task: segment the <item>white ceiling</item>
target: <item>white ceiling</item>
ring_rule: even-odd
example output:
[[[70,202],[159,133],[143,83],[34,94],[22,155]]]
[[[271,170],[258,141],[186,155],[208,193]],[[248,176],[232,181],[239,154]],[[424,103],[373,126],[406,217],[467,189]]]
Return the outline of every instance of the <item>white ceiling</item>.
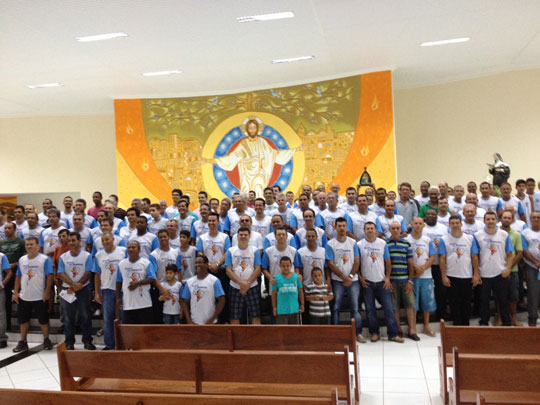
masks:
[[[517,69],[540,66],[540,0],[168,0],[0,0],[0,116],[75,114],[111,114],[114,98],[193,96],[275,87],[392,68],[395,88],[406,88]],[[235,17],[292,10],[297,17],[284,20],[238,24]],[[127,33],[129,37],[100,42],[78,43],[74,37],[119,31]],[[470,36],[471,42],[435,47],[419,47],[420,42]],[[274,65],[269,62],[273,59],[314,54],[314,61]],[[164,77],[142,77],[141,72],[180,69],[182,74]],[[26,85],[61,81],[65,85],[60,88],[30,90]]]

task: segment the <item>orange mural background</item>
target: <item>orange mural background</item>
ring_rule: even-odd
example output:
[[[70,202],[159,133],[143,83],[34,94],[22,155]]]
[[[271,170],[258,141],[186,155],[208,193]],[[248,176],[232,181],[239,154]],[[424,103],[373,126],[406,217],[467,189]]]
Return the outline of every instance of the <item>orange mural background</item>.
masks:
[[[365,167],[367,167],[375,184],[390,189],[396,189],[396,170],[394,126],[391,71],[385,71],[360,75],[361,90],[358,117],[352,141],[344,162],[332,182],[340,184],[342,194],[348,186],[356,186]],[[170,193],[173,187],[168,183],[158,169],[148,145],[148,138],[143,117],[143,99],[131,99],[114,101],[117,154],[118,195],[122,206],[129,206],[133,197],[148,197],[154,202],[164,199],[171,203]],[[290,190],[298,194],[300,189]],[[303,172],[296,175],[304,177]],[[330,184],[324,184],[328,189]]]

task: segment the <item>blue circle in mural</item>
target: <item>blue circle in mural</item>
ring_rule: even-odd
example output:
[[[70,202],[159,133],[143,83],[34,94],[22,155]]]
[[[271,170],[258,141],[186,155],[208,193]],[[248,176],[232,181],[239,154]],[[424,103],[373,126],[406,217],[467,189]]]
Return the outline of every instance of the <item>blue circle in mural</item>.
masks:
[[[238,144],[238,142],[246,137],[242,132],[241,125],[233,128],[223,136],[216,149],[214,154],[214,158],[218,158],[226,156],[230,153],[232,147]],[[238,185],[233,184],[229,176],[228,172],[219,167],[217,164],[213,164],[213,172],[216,182],[223,193],[229,197],[236,192],[240,192]],[[266,123],[260,136],[268,141],[270,146],[278,150],[286,150],[290,149],[288,143],[280,133]],[[293,159],[291,158],[286,164],[282,166],[277,179],[267,186],[279,185],[282,191],[289,185],[293,171]]]

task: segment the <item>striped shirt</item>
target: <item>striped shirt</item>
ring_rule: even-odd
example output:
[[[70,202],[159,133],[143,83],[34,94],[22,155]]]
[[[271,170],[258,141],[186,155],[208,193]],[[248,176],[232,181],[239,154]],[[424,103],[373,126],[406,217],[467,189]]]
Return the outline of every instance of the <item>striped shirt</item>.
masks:
[[[387,244],[390,256],[392,269],[390,277],[391,281],[405,282],[409,281],[408,260],[413,258],[411,246],[409,242],[402,238],[398,241],[391,238],[387,240]]]
[[[329,301],[319,300],[315,301],[310,301],[309,308],[309,312],[310,316],[317,317],[326,317],[331,315],[330,310]],[[307,296],[312,295],[320,295],[324,296],[329,295],[328,288],[327,284],[317,285],[314,283],[305,286],[305,292]]]

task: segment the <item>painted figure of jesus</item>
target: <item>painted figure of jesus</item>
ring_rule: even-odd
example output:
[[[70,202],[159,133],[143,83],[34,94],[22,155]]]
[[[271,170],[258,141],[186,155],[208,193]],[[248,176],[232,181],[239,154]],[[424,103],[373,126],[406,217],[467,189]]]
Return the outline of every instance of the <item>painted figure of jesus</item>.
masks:
[[[240,142],[234,151],[228,155],[223,157],[212,159],[212,163],[216,164],[225,171],[231,171],[236,167],[238,167],[241,186],[241,192],[247,193],[253,189],[258,197],[262,197],[264,188],[268,186],[272,175],[275,164],[285,165],[293,156],[297,149],[283,150],[278,150],[271,147],[260,135],[259,126],[259,122],[254,119],[249,119],[246,124],[246,129],[247,137]]]

